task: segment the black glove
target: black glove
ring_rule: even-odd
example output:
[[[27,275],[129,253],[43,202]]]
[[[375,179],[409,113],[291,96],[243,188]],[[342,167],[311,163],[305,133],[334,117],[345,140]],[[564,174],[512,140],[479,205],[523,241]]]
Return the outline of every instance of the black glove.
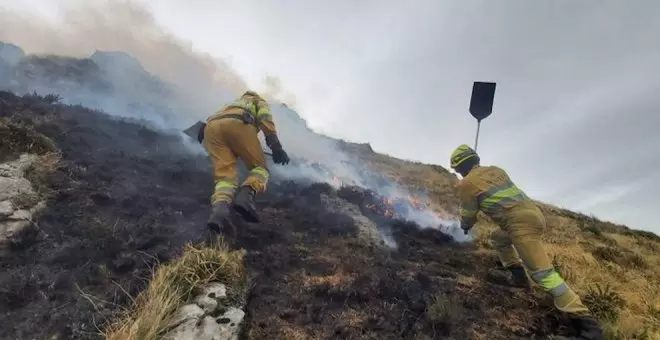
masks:
[[[464,219],[461,219],[460,225],[463,230],[465,235],[467,235],[474,225],[476,221]]]
[[[274,134],[265,136],[266,143],[272,151],[272,155],[273,161],[277,164],[288,164],[290,160],[287,154],[283,149],[280,142],[278,137]]]
[[[273,150],[272,155],[273,161],[277,164],[288,164],[290,160],[287,154],[282,148]]]

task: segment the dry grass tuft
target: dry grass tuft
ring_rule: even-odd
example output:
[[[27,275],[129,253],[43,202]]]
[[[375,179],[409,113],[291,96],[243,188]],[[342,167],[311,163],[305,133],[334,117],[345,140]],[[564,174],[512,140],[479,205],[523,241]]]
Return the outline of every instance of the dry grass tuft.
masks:
[[[461,300],[457,296],[441,292],[435,295],[426,310],[425,317],[432,324],[448,328],[459,323],[463,317],[464,313]]]
[[[11,201],[14,206],[19,209],[27,209],[33,207],[41,201],[40,195],[30,192],[22,192],[11,198]]]
[[[10,161],[16,158],[23,153],[27,153],[43,155],[49,152],[53,152],[57,150],[55,143],[51,139],[36,131],[31,127],[27,126],[23,126],[10,122],[4,121],[0,121],[0,139],[2,142],[0,145],[0,162]]]
[[[105,335],[106,340],[152,340],[159,339],[168,329],[174,312],[192,298],[197,290],[211,282],[219,282],[227,285],[229,301],[241,306],[245,303],[246,291],[248,282],[244,264],[245,250],[230,251],[221,240],[215,246],[205,247],[187,245],[181,258],[171,263],[161,266],[156,270],[150,283],[146,290],[135,299],[132,308],[110,326]]]
[[[607,261],[618,264],[622,267],[628,267],[644,269],[649,267],[644,259],[638,254],[632,251],[626,249],[610,246],[604,247],[598,247],[591,251],[594,256],[602,260]]]
[[[39,156],[25,171],[25,178],[29,180],[40,199],[49,199],[54,193],[53,189],[50,187],[49,176],[59,168],[61,164],[61,155],[57,152],[49,152]]]
[[[37,155],[38,157],[25,171],[25,176],[32,184],[37,194],[24,193],[14,198],[12,203],[16,206],[22,209],[31,207],[41,200],[49,198],[53,192],[49,185],[48,176],[52,174],[60,166],[61,156],[55,143],[48,137],[36,131],[33,126],[18,123],[5,120],[0,120],[0,153],[0,162],[10,161],[18,158],[20,155],[25,153]]]

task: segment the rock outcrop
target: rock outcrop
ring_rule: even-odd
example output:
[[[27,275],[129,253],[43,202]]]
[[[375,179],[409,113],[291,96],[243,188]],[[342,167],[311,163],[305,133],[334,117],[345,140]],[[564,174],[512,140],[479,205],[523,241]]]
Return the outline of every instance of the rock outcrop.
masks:
[[[241,323],[245,315],[243,310],[232,305],[227,298],[227,289],[224,284],[216,283],[210,283],[203,290],[194,300],[194,302],[183,306],[176,312],[171,325],[172,329],[164,336],[163,340],[237,340]]]
[[[44,208],[45,203],[39,200],[39,196],[35,192],[29,180],[24,177],[25,171],[37,158],[37,156],[28,154],[23,154],[16,160],[4,163],[0,163],[0,254],[1,256],[13,240],[15,236],[32,223],[32,217],[38,211]]]

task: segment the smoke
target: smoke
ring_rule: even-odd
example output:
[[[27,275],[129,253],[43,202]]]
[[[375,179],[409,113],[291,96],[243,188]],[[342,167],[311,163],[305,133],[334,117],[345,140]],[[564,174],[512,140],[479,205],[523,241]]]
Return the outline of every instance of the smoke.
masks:
[[[416,222],[421,228],[432,228],[441,230],[454,238],[458,242],[468,241],[469,237],[464,235],[457,220],[445,213],[435,211],[421,202],[430,202],[428,196],[423,192],[410,193],[407,189],[388,178],[375,174],[368,164],[354,154],[345,152],[341,147],[339,141],[315,132],[308,128],[305,120],[292,109],[282,104],[272,103],[272,108],[280,134],[280,138],[285,149],[297,158],[301,158],[305,161],[294,162],[296,166],[283,167],[275,165],[269,166],[275,178],[279,178],[297,181],[308,180],[327,183],[337,188],[344,186],[355,186],[370,190],[380,195],[391,202],[392,216]],[[396,247],[396,243],[386,231],[380,230],[381,236],[390,247]],[[421,203],[415,206],[413,201],[417,201]]]
[[[264,79],[264,83],[266,87],[266,90],[264,91],[264,95],[268,97],[275,98],[279,97],[278,96],[282,91],[282,87],[281,80],[277,77],[270,75],[266,75]]]
[[[83,3],[65,10],[59,22],[49,22],[20,13],[0,12],[0,40],[20,46],[24,50],[0,44],[0,76],[3,71],[3,60],[13,71],[13,77],[1,77],[0,87],[18,92],[60,93],[67,104],[79,104],[104,111],[117,116],[143,119],[147,124],[165,131],[179,131],[206,117],[247,89],[246,83],[225,61],[203,53],[193,51],[190,43],[175,37],[157,25],[151,13],[139,5],[130,2],[102,1],[92,5]],[[285,92],[279,78],[267,74],[263,79],[267,89],[263,94],[270,103],[283,146],[294,159],[290,166],[284,167],[272,164],[273,180],[283,179],[329,183],[334,186],[353,185],[368,189],[398,203],[392,207],[395,216],[416,222],[423,228],[441,229],[459,241],[467,240],[454,220],[428,208],[413,207],[408,190],[390,180],[379,177],[358,157],[342,150],[337,140],[314,132],[295,111],[295,96]],[[204,153],[203,147],[190,139],[182,138],[186,149],[195,153]],[[397,246],[388,231],[380,231],[383,238],[389,246]],[[70,56],[41,58],[33,55],[24,56],[23,51],[29,54],[42,54]]]
[[[187,111],[176,112],[177,121],[167,122],[181,127],[205,116],[233,98],[247,88],[245,81],[223,60],[203,53],[193,51],[191,43],[179,39],[158,26],[152,14],[145,8],[135,3],[114,1],[78,2],[64,9],[60,21],[48,22],[43,18],[15,12],[0,12],[0,40],[18,45],[28,54],[50,54],[63,55],[86,59],[97,51],[120,51],[136,58],[148,73],[155,74],[167,82],[187,106]],[[116,74],[115,79],[123,77],[122,85],[130,84],[134,77]],[[132,63],[128,58],[124,58],[123,63]],[[144,95],[143,90],[134,95]],[[120,112],[121,108],[115,109]]]
[[[263,97],[270,101],[274,101],[281,102],[284,107],[288,108],[295,109],[296,103],[296,98],[294,94],[289,92],[285,92],[285,90],[281,80],[279,77],[268,74],[263,78],[264,90],[260,93]]]

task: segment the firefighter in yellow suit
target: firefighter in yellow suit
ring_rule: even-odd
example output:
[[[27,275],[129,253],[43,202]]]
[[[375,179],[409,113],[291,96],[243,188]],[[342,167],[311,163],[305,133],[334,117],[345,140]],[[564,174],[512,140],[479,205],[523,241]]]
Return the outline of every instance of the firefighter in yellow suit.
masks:
[[[556,308],[570,316],[579,330],[582,339],[603,339],[602,330],[580,298],[568,285],[554,268],[540,240],[546,224],[544,215],[531,199],[515,185],[504,170],[495,166],[480,166],[480,159],[477,153],[464,143],[456,149],[451,156],[451,167],[464,177],[457,185],[460,202],[461,227],[467,232],[476,222],[479,210],[500,226],[500,230],[495,231],[491,237],[505,272],[509,277],[509,284],[516,286],[530,288],[526,270],[534,281],[553,297]],[[488,275],[493,275],[497,269],[493,269]]]
[[[263,131],[266,142],[272,152],[273,161],[277,164],[289,164],[289,158],[286,152],[282,148],[268,103],[254,91],[247,91],[242,96],[232,103],[224,107],[208,118],[199,137],[210,156],[214,169],[215,186],[212,198],[213,209],[207,225],[213,231],[232,235],[236,232],[230,221],[230,208],[234,208],[247,222],[259,222],[259,217],[256,211],[254,201],[255,195],[263,193],[266,189],[270,174],[266,164],[264,152],[258,138],[259,131]],[[237,161],[238,157],[244,162],[249,172],[246,178],[239,186],[237,176]]]

